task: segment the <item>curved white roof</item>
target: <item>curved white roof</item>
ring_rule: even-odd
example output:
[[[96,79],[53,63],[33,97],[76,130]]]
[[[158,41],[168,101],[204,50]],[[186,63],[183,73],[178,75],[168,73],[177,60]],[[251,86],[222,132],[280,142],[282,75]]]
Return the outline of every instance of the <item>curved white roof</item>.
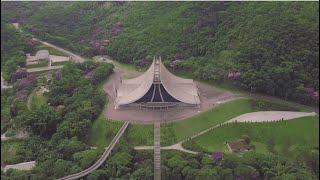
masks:
[[[146,94],[151,87],[153,83],[153,81],[154,61],[149,69],[142,75],[136,78],[128,80],[123,80],[121,84],[120,84],[117,92],[117,96],[115,102],[117,108],[120,105],[129,104],[134,102],[138,100]]]
[[[115,102],[115,106],[117,109],[120,105],[124,105],[132,103],[138,100],[144,96],[155,82],[157,84],[161,83],[165,89],[171,96],[180,101],[184,103],[191,104],[200,104],[200,100],[198,94],[198,90],[195,84],[192,79],[184,79],[176,76],[169,72],[162,63],[160,58],[159,60],[154,60],[149,69],[142,75],[136,78],[127,80],[123,80],[120,84],[117,91],[117,96]],[[160,82],[157,78],[161,77],[160,78]]]

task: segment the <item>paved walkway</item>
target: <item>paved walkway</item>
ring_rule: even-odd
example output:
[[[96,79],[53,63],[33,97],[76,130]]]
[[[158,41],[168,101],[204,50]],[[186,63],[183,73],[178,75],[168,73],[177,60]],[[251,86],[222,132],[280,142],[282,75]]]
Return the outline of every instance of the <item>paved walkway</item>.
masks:
[[[156,122],[155,124],[154,122],[154,180],[161,180],[161,155],[160,148],[161,150],[160,141],[160,122]]]
[[[102,164],[107,158],[110,154],[112,150],[123,134],[128,126],[129,122],[125,122],[118,132],[117,134],[109,145],[106,149],[102,156],[90,167],[80,172],[70,175],[57,179],[60,180],[71,180],[78,179],[85,176],[89,174],[95,170],[99,168],[98,167],[102,165]]]
[[[262,111],[258,112],[255,112],[243,114],[232,119],[226,122],[228,123],[237,121],[238,122],[266,122],[275,121],[283,119],[284,120],[288,120],[306,116],[310,116],[315,115],[317,114],[314,112],[302,112],[284,111]]]
[[[6,165],[3,170],[5,172],[10,169],[25,170],[30,170],[35,166],[36,162],[37,161],[29,161],[31,162],[27,162],[16,164],[10,165]]]
[[[7,137],[6,134],[8,132],[5,132],[5,133],[1,135],[1,141],[4,141],[12,139],[25,139],[29,137],[29,134],[25,132],[20,132],[18,133],[14,136]]]
[[[247,113],[236,117],[229,120],[220,125],[224,125],[230,123],[235,123],[235,121],[240,122],[270,122],[283,119],[284,120],[290,120],[295,119],[301,117],[309,116],[313,116],[318,115],[314,112],[302,112],[282,111],[261,111],[259,112]],[[187,139],[181,141],[173,145],[169,146],[161,147],[161,149],[168,150],[177,150],[193,154],[199,153],[197,152],[191,151],[186,149],[182,147],[182,144],[187,141],[197,137],[214,129],[221,126],[217,125],[210,128],[200,132],[194,135]],[[134,149],[139,150],[144,150],[153,149],[153,147],[151,146],[138,146],[134,147]]]

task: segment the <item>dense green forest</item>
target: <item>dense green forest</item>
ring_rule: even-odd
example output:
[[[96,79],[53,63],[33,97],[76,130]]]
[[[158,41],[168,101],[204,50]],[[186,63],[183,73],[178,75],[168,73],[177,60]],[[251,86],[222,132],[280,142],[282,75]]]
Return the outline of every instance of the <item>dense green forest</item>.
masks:
[[[315,2],[138,2],[13,2],[6,2],[1,5],[1,19],[7,22],[20,22],[25,30],[43,39],[89,57],[98,54],[106,54],[122,62],[144,65],[148,64],[154,55],[161,55],[164,60],[171,65],[173,70],[186,72],[192,77],[216,83],[227,83],[240,88],[254,92],[260,92],[280,97],[286,99],[291,99],[302,103],[317,104],[319,97],[319,5]]]
[[[18,66],[22,67],[25,66],[25,54],[24,52],[28,46],[27,45],[26,41],[27,41],[26,37],[24,37],[13,27],[15,26],[6,23],[1,20],[1,70],[3,74],[3,77],[8,80],[10,79],[13,72],[17,70]]]
[[[113,71],[113,65],[106,63],[97,63],[90,61],[83,63],[67,63],[61,71],[57,71],[52,74],[52,79],[48,81],[42,77],[35,74],[27,74],[26,77],[20,77],[14,85],[12,89],[1,89],[1,133],[7,132],[13,132],[26,131],[31,135],[28,139],[21,142],[16,142],[19,146],[14,155],[6,158],[3,163],[8,164],[19,163],[32,160],[36,160],[38,164],[36,168],[32,171],[32,179],[46,179],[63,176],[62,172],[67,173],[77,172],[91,165],[101,153],[102,149],[91,150],[88,144],[92,123],[100,114],[104,107],[107,101],[106,97],[98,87]],[[26,99],[31,90],[38,86],[42,86],[44,81],[49,86],[48,101],[42,106],[33,110],[28,109]],[[12,179],[26,179],[23,173]],[[60,168],[70,165],[69,171]],[[13,142],[5,142],[0,145],[6,147],[6,143],[15,143]],[[7,173],[6,177],[11,176],[11,172]]]
[[[318,169],[315,163],[317,158],[319,158],[318,154],[302,153],[297,160],[293,162],[276,155],[269,154],[249,153],[245,154],[243,158],[230,154],[225,154],[221,152],[215,152],[210,156],[203,154],[199,154],[195,155],[176,151],[162,151],[162,159],[161,174],[163,179],[170,180],[231,180],[236,179],[243,180],[250,179],[254,180],[265,179],[276,179],[274,180],[295,179],[312,180],[318,178],[313,173],[318,173]],[[100,179],[119,180],[133,179],[142,180],[153,180],[153,156],[152,151],[137,151],[128,145],[129,141],[124,138],[114,150],[119,153],[113,153],[111,157],[107,159],[101,167],[90,174],[83,179],[90,180],[102,180]],[[57,177],[69,174],[79,168],[79,165],[73,165],[70,161],[60,159],[55,162],[51,161],[47,162],[44,167],[48,167],[45,174],[32,174],[41,172],[39,167],[31,171],[19,171],[11,170],[6,173],[6,177],[2,176],[3,179],[13,178],[17,180],[23,180],[29,177],[33,179],[52,179],[52,176]],[[80,162],[78,163],[84,165],[91,161],[95,154],[89,150],[77,153],[72,157]],[[83,158],[85,154],[88,158]]]

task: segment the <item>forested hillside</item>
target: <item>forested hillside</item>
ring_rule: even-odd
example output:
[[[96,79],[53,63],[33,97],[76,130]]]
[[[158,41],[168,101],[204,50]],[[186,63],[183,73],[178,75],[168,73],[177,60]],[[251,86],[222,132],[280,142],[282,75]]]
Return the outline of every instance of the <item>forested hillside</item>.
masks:
[[[99,54],[107,54],[120,61],[140,65],[145,65],[149,63],[154,55],[159,55],[171,65],[173,70],[187,72],[191,77],[217,83],[228,83],[249,91],[264,93],[309,104],[317,104],[319,99],[319,6],[317,2],[71,2],[4,2],[1,6],[1,19],[7,22],[18,22],[22,24],[24,29],[42,39],[89,57]]]
[[[11,25],[8,24],[1,21],[1,70],[5,79],[9,79],[9,76],[10,78],[12,72],[14,72],[17,68],[17,66],[24,66],[25,62],[24,49],[26,49],[26,47],[25,38],[21,36],[17,30]]]

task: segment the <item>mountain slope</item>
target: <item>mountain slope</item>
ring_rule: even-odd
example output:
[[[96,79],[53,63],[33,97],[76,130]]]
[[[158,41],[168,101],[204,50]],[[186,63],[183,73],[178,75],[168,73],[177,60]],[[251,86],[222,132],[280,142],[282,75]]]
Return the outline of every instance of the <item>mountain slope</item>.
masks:
[[[183,60],[172,64],[175,70],[188,71],[195,78],[221,83],[232,82],[235,86],[252,91],[260,92],[305,103],[317,103],[319,86],[319,5],[315,2],[74,2],[70,3],[62,2],[45,2],[41,3],[25,2],[21,5],[13,2],[4,2],[1,6],[4,21],[20,21],[23,25],[24,29],[43,39],[87,56],[92,56],[98,54],[107,54],[120,61],[142,65],[148,64],[154,55],[160,55],[169,62],[176,60]],[[32,13],[25,9],[36,8]],[[13,11],[19,13],[14,15]]]

